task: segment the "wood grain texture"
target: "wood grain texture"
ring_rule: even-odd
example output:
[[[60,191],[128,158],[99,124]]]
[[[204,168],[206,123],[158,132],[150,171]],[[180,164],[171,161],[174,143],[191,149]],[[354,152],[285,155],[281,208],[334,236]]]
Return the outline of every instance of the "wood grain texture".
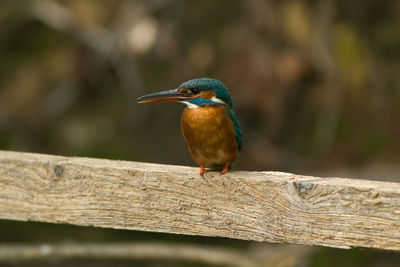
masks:
[[[209,171],[204,178],[198,176],[198,168],[84,158],[55,156],[40,154],[0,151],[0,218],[18,220],[47,222],[182,234],[226,237],[238,239],[335,247],[341,248],[360,247],[394,250],[400,250],[400,183],[395,183],[343,178],[321,178],[277,172],[230,172],[225,175]]]

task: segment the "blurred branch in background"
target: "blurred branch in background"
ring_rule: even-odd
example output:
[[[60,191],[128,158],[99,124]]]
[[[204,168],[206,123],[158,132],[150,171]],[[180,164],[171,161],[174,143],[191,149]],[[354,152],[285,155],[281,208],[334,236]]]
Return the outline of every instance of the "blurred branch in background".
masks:
[[[108,31],[96,25],[86,23],[85,21],[80,20],[67,8],[59,4],[55,1],[45,0],[37,0],[31,2],[32,8],[32,15],[49,26],[60,31],[64,31],[68,32],[96,51],[111,59],[116,60],[120,58],[120,52],[114,36]]]
[[[246,250],[231,249],[222,247],[187,244],[173,244],[150,242],[136,242],[134,243],[113,243],[105,244],[83,243],[55,244],[32,244],[28,245],[16,244],[0,244],[0,262],[20,262],[36,260],[42,260],[58,258],[65,259],[77,258],[90,259],[109,259],[140,260],[177,261],[200,263],[202,264],[245,267],[270,266],[297,266],[305,261],[305,257],[313,250],[309,247],[291,246],[278,246],[258,245]]]
[[[113,65],[121,81],[121,86],[127,97],[129,105],[128,110],[127,125],[136,125],[136,127],[141,127],[138,124],[128,123],[134,121],[140,122],[141,120],[135,119],[132,106],[136,101],[136,96],[144,92],[142,79],[133,56],[123,49],[124,35],[118,35],[119,31],[111,31],[94,24],[87,22],[76,17],[72,11],[54,1],[44,0],[31,1],[32,9],[32,15],[37,19],[41,21],[50,27],[68,34],[89,47],[106,59]],[[127,4],[122,4],[119,12],[127,12]],[[116,18],[122,17],[117,14]]]

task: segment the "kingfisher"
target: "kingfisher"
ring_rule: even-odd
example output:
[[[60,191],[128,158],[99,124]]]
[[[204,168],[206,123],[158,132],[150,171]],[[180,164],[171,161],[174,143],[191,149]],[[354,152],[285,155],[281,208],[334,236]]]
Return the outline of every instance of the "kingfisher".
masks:
[[[175,89],[148,94],[137,98],[140,103],[173,102],[179,102],[187,105],[181,116],[181,129],[191,155],[193,159],[200,167],[200,174],[202,177],[205,173],[205,167],[222,169],[221,174],[227,173],[233,162],[238,158],[242,145],[242,133],[239,122],[236,115],[233,110],[233,100],[225,84],[219,80],[210,78],[199,78],[186,81]]]

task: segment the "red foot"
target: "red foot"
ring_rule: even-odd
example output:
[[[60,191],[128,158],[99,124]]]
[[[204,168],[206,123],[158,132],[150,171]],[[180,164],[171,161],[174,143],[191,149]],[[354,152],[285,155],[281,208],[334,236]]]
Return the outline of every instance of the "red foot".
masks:
[[[226,174],[227,173],[229,168],[229,164],[225,164],[224,168],[221,173],[222,174]]]
[[[200,167],[200,175],[203,176],[204,176],[205,172],[204,164],[201,164]]]

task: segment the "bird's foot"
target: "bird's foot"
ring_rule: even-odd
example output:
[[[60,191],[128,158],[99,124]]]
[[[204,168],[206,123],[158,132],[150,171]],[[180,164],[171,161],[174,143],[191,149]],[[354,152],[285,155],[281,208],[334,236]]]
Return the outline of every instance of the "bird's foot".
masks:
[[[221,174],[226,174],[228,172],[229,168],[229,164],[225,164],[224,168],[221,172]]]
[[[200,167],[200,176],[204,176],[205,172],[204,164],[201,164]]]

